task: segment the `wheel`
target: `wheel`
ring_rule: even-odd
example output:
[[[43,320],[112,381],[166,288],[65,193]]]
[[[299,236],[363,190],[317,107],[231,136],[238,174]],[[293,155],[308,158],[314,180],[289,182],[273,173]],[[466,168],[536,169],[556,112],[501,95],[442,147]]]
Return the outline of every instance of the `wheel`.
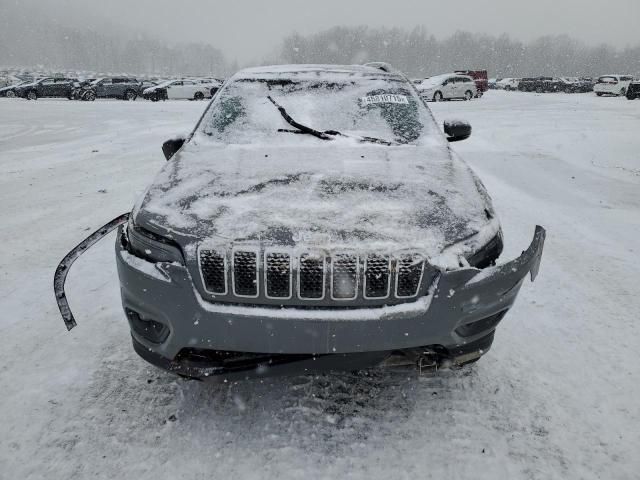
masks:
[[[536,93],[543,93],[543,91],[542,87],[537,87],[535,90]]]
[[[156,102],[159,101],[159,97],[157,93],[154,93],[150,98],[152,102]]]
[[[127,101],[132,101],[136,100],[137,96],[137,94],[135,91],[131,90],[127,90],[124,95],[124,100]]]
[[[194,95],[194,100],[203,100],[204,98],[204,94],[201,92],[196,92]]]
[[[600,92],[596,92],[596,94],[599,98],[600,97],[604,94]]]
[[[473,97],[473,93],[469,90],[468,89],[465,93],[465,98],[464,96],[465,101],[470,101]]]
[[[433,101],[438,102],[443,101],[443,96],[441,92],[440,91],[436,91],[438,92],[435,92],[433,97]]]
[[[96,96],[95,92],[91,91],[87,91],[83,96],[82,99],[86,101],[95,101],[96,97]]]
[[[32,90],[28,92],[26,96],[27,100],[37,100],[37,93],[33,90]]]
[[[15,92],[13,90],[9,90],[8,92],[7,90],[6,97],[9,98],[15,98],[16,96]]]
[[[512,89],[513,88],[509,85],[505,86],[504,90],[507,91],[511,91]]]

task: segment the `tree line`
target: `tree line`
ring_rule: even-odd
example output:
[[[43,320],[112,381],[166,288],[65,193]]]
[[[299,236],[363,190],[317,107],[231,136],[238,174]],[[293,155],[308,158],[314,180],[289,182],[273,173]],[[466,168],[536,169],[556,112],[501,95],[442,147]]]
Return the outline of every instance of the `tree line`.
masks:
[[[279,52],[279,60],[284,63],[328,63],[349,64],[376,61],[388,62],[414,77],[424,77],[446,72],[465,69],[488,69],[490,77],[559,76],[596,76],[608,73],[640,74],[640,44],[620,50],[606,44],[589,46],[566,35],[544,36],[527,43],[513,39],[505,34],[497,36],[459,31],[449,37],[439,40],[424,27],[417,27],[411,30],[397,28],[343,27],[339,26],[306,36],[295,32],[284,39]]]

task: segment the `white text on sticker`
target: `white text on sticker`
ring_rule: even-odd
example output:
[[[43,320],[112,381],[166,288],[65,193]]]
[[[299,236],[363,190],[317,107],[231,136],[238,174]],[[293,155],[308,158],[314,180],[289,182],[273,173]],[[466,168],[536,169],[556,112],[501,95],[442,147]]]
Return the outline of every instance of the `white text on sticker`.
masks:
[[[380,95],[376,95],[361,97],[361,101],[363,106],[374,104],[386,103],[405,104],[409,103],[407,98],[405,95],[387,94]]]

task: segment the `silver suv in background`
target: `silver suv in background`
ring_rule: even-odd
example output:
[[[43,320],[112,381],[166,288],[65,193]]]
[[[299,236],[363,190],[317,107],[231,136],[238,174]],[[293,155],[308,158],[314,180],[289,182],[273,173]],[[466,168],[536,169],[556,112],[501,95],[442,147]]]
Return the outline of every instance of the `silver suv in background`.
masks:
[[[97,98],[114,98],[132,101],[136,99],[141,93],[141,87],[142,83],[135,78],[131,77],[104,77],[97,79],[82,87],[82,93],[78,96],[82,99],[91,101]]]

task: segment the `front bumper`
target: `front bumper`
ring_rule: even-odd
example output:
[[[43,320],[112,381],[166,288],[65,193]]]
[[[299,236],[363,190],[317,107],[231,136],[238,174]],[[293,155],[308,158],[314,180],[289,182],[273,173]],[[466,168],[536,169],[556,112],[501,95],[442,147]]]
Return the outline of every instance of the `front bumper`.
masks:
[[[429,295],[411,303],[382,307],[354,309],[321,309],[257,307],[208,302],[199,295],[186,268],[176,263],[152,263],[129,254],[118,239],[116,243],[116,256],[123,305],[128,314],[133,338],[138,350],[171,363],[175,361],[185,349],[282,355],[346,355],[360,353],[377,358],[386,352],[437,345],[449,352],[462,351],[465,345],[473,344],[493,333],[503,313],[511,307],[527,274],[534,279],[538,272],[545,238],[545,229],[537,227],[531,244],[519,257],[505,264],[484,269],[464,268],[442,273],[435,288]],[[135,321],[136,317],[166,327],[166,335],[150,339]]]

